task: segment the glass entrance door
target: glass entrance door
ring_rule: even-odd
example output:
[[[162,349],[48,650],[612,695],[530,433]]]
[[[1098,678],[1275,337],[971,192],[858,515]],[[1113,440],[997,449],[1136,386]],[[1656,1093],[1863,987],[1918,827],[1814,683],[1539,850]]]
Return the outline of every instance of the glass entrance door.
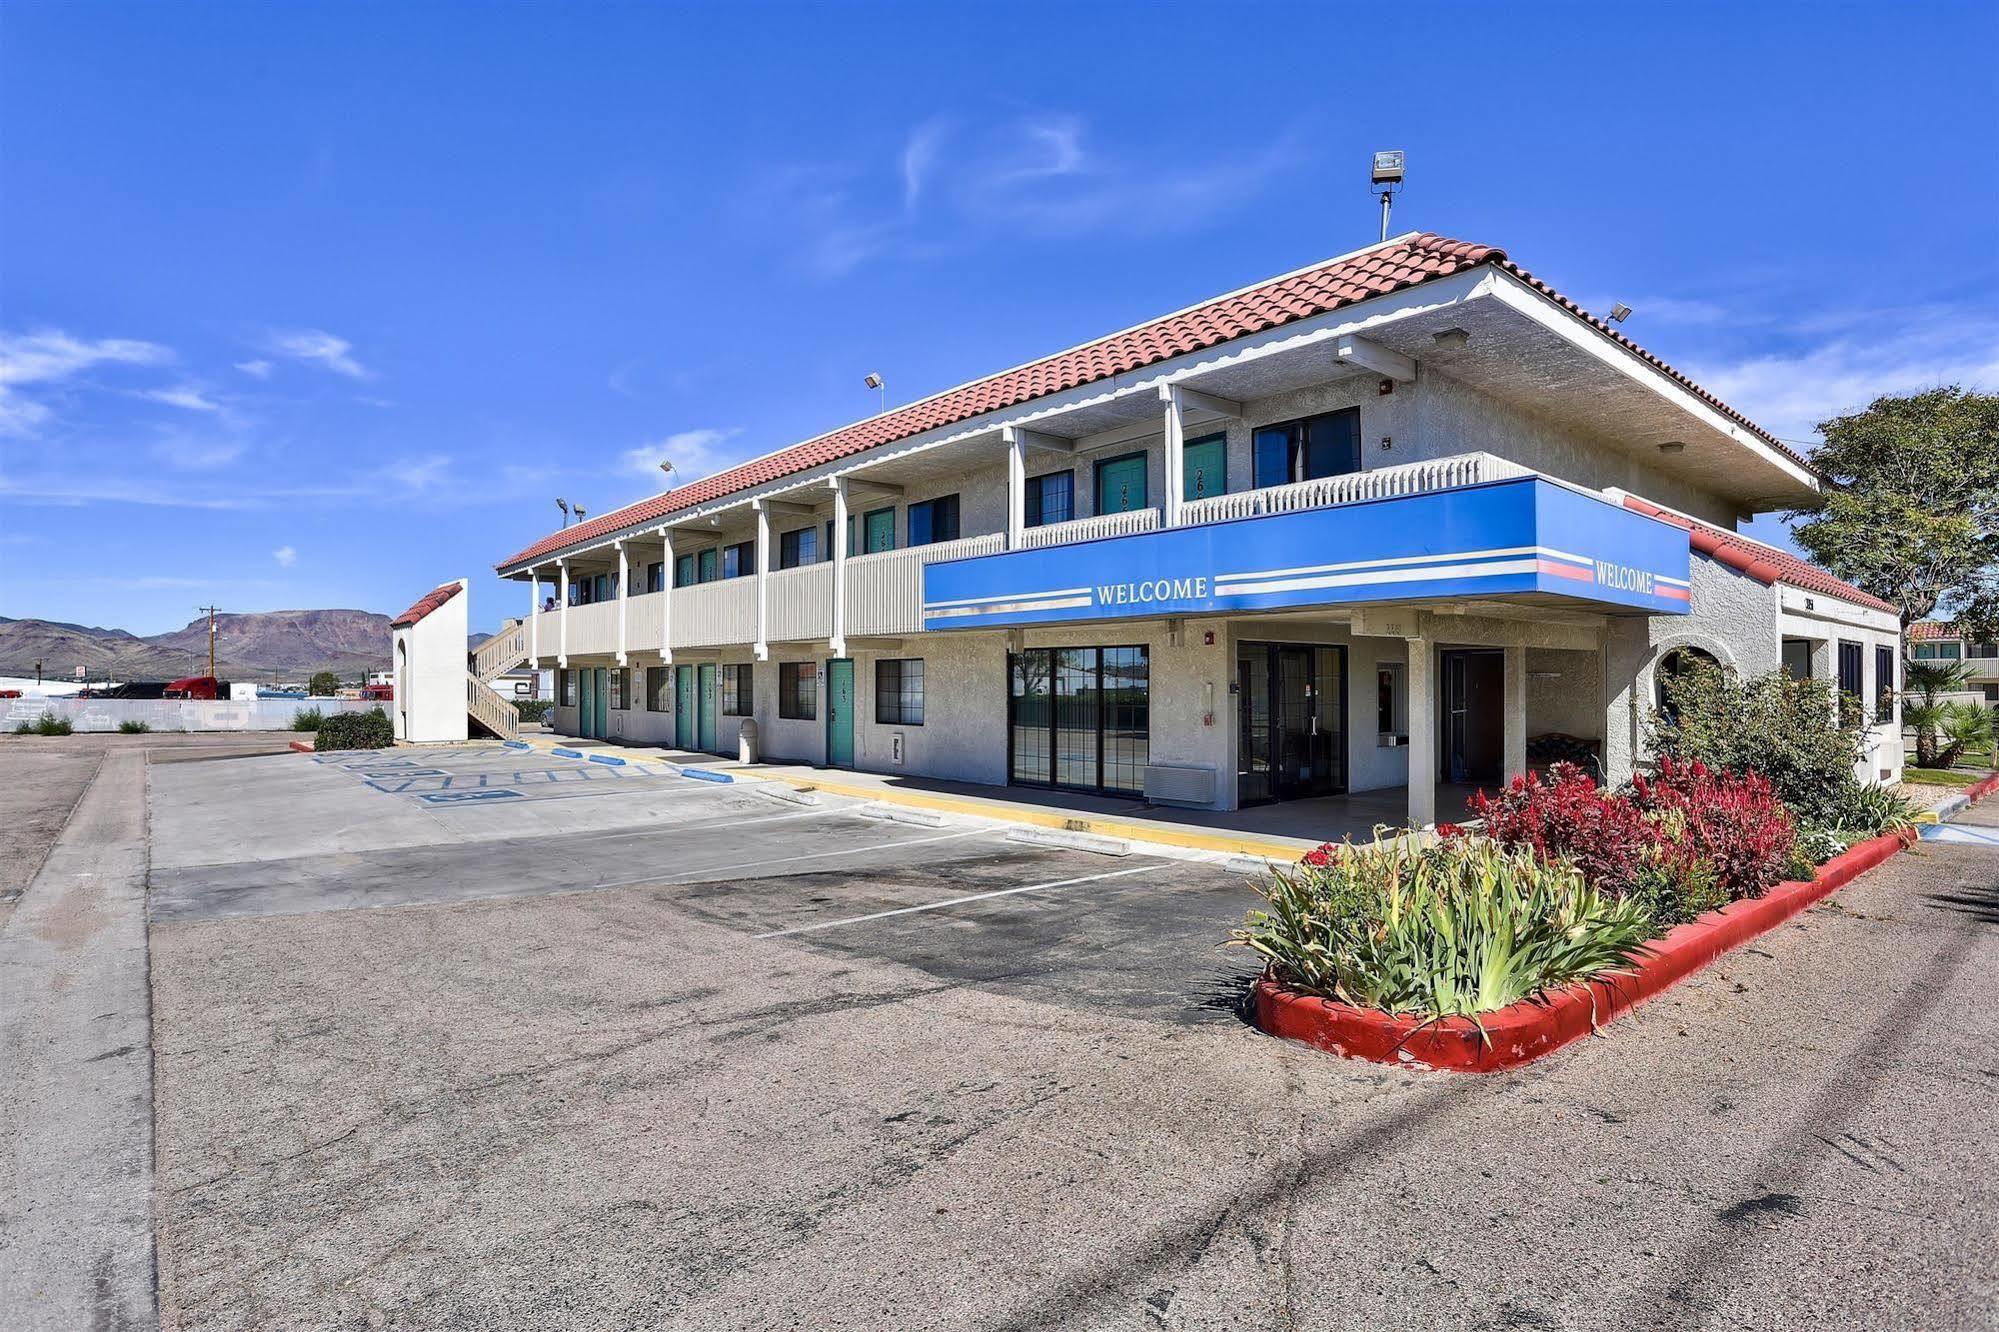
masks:
[[[1009,770],[1012,783],[1128,795],[1142,794],[1144,769],[1149,761],[1149,648],[1141,646],[1031,649],[1013,655],[1009,662]]]
[[[1346,790],[1346,648],[1339,646],[1315,646],[1244,642],[1238,646],[1237,679],[1238,719],[1238,803],[1243,805],[1334,794]]]

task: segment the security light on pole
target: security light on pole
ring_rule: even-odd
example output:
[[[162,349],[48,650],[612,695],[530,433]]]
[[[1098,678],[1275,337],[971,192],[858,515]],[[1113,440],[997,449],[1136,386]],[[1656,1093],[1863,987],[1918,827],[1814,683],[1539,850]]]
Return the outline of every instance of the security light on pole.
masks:
[[[1380,196],[1381,209],[1380,240],[1387,241],[1389,234],[1392,195],[1402,188],[1405,171],[1405,153],[1401,150],[1384,150],[1373,153],[1371,182],[1373,191]]]
[[[1632,308],[1622,302],[1614,302],[1608,317],[1608,322],[1615,323],[1621,323],[1629,317],[1632,312]]]
[[[556,505],[562,512],[564,516],[564,527],[568,526],[570,521],[570,509],[568,504],[564,498],[557,497],[555,500]]]
[[[884,377],[877,373],[870,373],[864,377],[864,383],[867,388],[880,392],[881,412],[886,412],[886,393]]]

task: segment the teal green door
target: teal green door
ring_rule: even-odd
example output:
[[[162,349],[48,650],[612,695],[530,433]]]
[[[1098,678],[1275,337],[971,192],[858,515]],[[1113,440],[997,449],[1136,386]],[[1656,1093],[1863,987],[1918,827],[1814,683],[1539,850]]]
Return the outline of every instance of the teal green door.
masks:
[[[576,671],[579,709],[578,734],[583,737],[594,736],[595,716],[595,694],[592,681],[592,671],[588,668],[581,668]]]
[[[1219,434],[1186,442],[1183,451],[1183,500],[1192,501],[1226,493],[1226,436]]]
[[[705,663],[698,666],[699,684],[699,745],[702,750],[714,753],[717,749],[716,719],[719,709],[719,687],[717,666],[712,663]]]
[[[1096,463],[1096,514],[1112,514],[1142,509],[1148,506],[1146,456],[1140,452]]]
[[[608,733],[609,691],[609,672],[607,668],[596,668],[591,672],[594,678],[595,704],[595,729],[589,733],[595,738],[605,738]]]
[[[895,549],[895,509],[888,508],[870,512],[865,515],[862,533],[862,553],[871,554]]]
[[[694,667],[680,664],[676,669],[676,745],[683,750],[692,750],[696,744],[698,710]]]
[[[831,766],[852,768],[854,762],[854,662],[850,659],[832,659],[827,666],[826,710],[827,742],[827,762]]]

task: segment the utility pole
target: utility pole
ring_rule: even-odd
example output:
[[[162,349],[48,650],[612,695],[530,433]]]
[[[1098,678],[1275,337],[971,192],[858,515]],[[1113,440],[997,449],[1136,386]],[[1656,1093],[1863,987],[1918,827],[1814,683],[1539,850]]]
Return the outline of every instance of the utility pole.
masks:
[[[43,682],[43,663],[41,659],[37,659],[35,663],[35,672],[36,682],[39,687]]]
[[[215,650],[217,629],[215,616],[218,608],[212,605],[200,609],[206,611],[209,620],[208,647],[208,675],[211,679],[215,678],[216,665],[215,660]]]

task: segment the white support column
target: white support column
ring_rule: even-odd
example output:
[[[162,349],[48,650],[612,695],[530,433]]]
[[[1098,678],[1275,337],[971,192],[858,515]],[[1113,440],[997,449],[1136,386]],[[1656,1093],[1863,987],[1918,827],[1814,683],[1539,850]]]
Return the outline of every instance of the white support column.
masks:
[[[1162,513],[1162,526],[1174,527],[1180,524],[1184,499],[1184,450],[1185,446],[1184,405],[1182,390],[1176,385],[1162,385],[1159,390],[1164,416],[1164,501]]]
[[[756,612],[754,654],[756,660],[763,661],[769,659],[768,632],[768,576],[770,533],[770,513],[768,504],[762,499],[752,500],[752,507],[757,519],[755,546]]]
[[[1833,721],[1836,727],[1840,719],[1836,646],[1836,638],[1830,637],[1811,640],[1811,670],[1813,679],[1824,682],[1829,686],[1832,697],[1831,712]]]
[[[538,670],[540,657],[541,581],[535,568],[530,568],[528,572],[530,592],[529,631],[529,668]]]
[[[1417,830],[1435,823],[1435,794],[1437,763],[1433,645],[1431,639],[1419,637],[1406,639],[1408,658],[1406,673],[1407,688],[1408,758],[1407,810],[1409,827]]]
[[[1007,500],[1006,545],[1009,550],[1020,549],[1024,540],[1025,516],[1026,445],[1022,431],[1016,427],[1003,427],[1002,435],[1007,451]]]
[[[627,664],[627,640],[630,569],[628,549],[625,541],[621,539],[614,542],[618,566],[617,659],[620,666]]]
[[[570,588],[568,560],[558,560],[559,579],[558,584],[558,666],[566,668],[568,664],[567,649],[567,624]]]
[[[838,658],[846,655],[846,593],[845,566],[848,554],[848,525],[849,509],[847,484],[844,476],[830,479],[833,502],[832,522],[833,596],[831,631],[829,646],[831,655]]]
[[[1527,770],[1526,744],[1527,738],[1526,705],[1526,649],[1520,645],[1503,648],[1503,779],[1509,783],[1515,776],[1524,776]]]
[[[670,665],[673,661],[672,638],[672,614],[674,602],[675,560],[672,530],[663,526],[660,531],[663,546],[663,585],[662,624],[660,650],[663,662]]]

